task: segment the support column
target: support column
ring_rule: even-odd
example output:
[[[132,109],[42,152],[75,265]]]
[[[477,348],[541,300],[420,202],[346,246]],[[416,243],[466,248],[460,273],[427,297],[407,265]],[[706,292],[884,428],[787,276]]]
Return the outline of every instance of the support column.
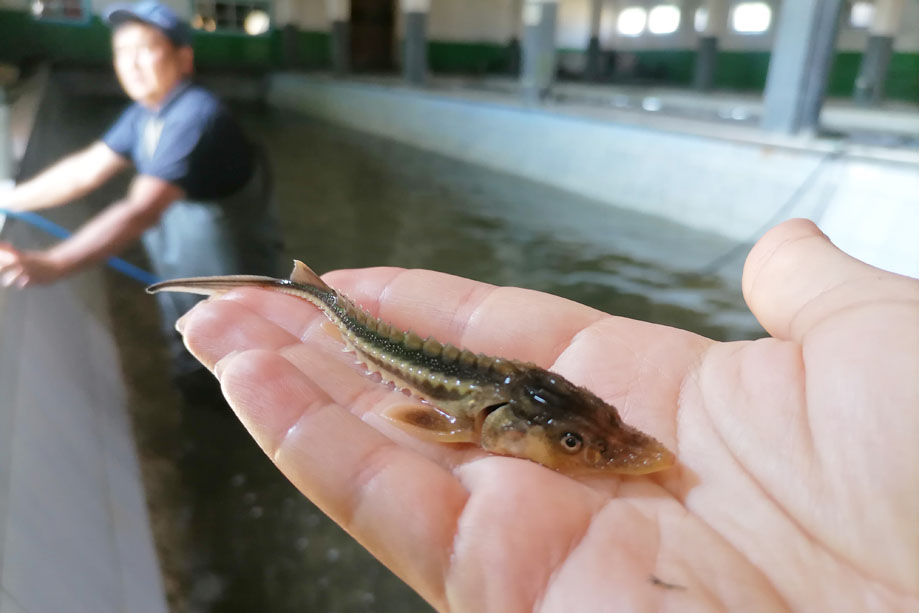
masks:
[[[333,73],[337,75],[344,75],[350,72],[350,0],[326,0],[327,13],[330,25],[330,53]]]
[[[587,60],[584,78],[589,81],[598,81],[602,72],[602,51],[599,38],[600,23],[602,14],[604,0],[591,0],[590,29],[590,37],[587,50]]]
[[[549,93],[554,81],[556,69],[556,27],[558,0],[525,0],[523,7],[523,23],[524,27],[521,87],[525,97],[532,99],[541,99]]]
[[[507,73],[512,76],[520,76],[521,64],[521,46],[520,42],[521,36],[521,22],[522,0],[511,0],[511,29],[510,36],[507,47]]]
[[[870,37],[861,61],[860,70],[855,85],[855,101],[868,105],[880,104],[884,96],[884,86],[893,49],[893,42],[899,28],[905,3],[904,0],[877,0],[873,22],[870,28]]]
[[[726,32],[729,11],[728,2],[724,0],[705,0],[700,7],[705,9],[707,14],[705,26],[698,36],[698,42],[694,76],[694,88],[701,91],[709,91],[714,87],[718,50],[718,39]],[[694,14],[687,17],[694,22]]]
[[[403,76],[410,85],[423,85],[427,77],[427,39],[426,34],[428,13],[430,8],[430,0],[401,0],[404,22]]]
[[[761,126],[766,130],[790,133],[816,129],[825,94],[829,72],[834,56],[839,19],[845,0],[797,0],[781,4],[776,34],[770,61],[764,98],[764,108]]]
[[[293,69],[301,67],[301,55],[299,51],[299,41],[300,35],[299,30],[296,25],[288,23],[283,26],[280,31],[282,54],[282,62],[285,68]]]
[[[5,84],[2,77],[5,75],[0,74],[0,190],[5,189],[7,182],[11,185],[15,175],[15,166],[12,141],[11,110],[11,101]]]

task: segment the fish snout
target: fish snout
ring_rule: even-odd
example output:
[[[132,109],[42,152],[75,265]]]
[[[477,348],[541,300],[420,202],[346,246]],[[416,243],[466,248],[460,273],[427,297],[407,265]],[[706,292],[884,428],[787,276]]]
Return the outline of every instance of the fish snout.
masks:
[[[605,470],[622,474],[641,475],[664,470],[671,467],[675,462],[675,455],[664,446],[656,440],[640,433],[640,440],[632,440],[625,444],[622,440],[607,446]]]

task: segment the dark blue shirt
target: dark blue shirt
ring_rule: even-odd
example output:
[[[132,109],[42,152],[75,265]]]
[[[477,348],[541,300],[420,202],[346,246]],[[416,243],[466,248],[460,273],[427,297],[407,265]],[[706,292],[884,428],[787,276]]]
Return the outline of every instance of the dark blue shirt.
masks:
[[[245,185],[253,174],[256,162],[254,148],[223,104],[212,94],[201,87],[183,82],[172,91],[160,109],[153,111],[136,102],[127,108],[101,139],[106,145],[120,155],[133,161],[138,173],[158,177],[183,189],[189,199],[207,200],[220,198],[233,194]]]

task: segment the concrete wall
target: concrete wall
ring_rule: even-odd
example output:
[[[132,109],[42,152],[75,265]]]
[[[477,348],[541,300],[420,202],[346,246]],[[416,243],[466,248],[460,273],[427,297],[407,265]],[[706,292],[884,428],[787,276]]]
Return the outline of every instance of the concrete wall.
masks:
[[[816,220],[839,245],[857,257],[888,269],[919,276],[919,255],[915,241],[915,228],[919,226],[919,156],[911,163],[891,163],[854,155],[832,158],[830,145],[807,146],[799,141],[758,143],[752,129],[739,138],[706,135],[719,128],[681,132],[673,121],[667,128],[656,128],[651,121],[641,126],[521,105],[509,99],[487,98],[475,94],[449,95],[280,74],[270,79],[269,102],[435,152],[549,184],[603,202],[655,215],[738,240],[748,240],[779,220],[802,215]],[[807,187],[792,207],[785,207],[803,184]]]
[[[166,603],[151,532],[121,376],[119,356],[111,333],[101,275],[98,271],[47,288],[24,291],[0,290],[0,527],[0,613],[42,613],[64,611],[76,613],[166,613]],[[0,238],[21,245],[41,245],[44,237],[35,235],[25,226],[15,222],[4,224]],[[10,138],[0,126],[0,139]],[[41,132],[41,112],[36,132]]]

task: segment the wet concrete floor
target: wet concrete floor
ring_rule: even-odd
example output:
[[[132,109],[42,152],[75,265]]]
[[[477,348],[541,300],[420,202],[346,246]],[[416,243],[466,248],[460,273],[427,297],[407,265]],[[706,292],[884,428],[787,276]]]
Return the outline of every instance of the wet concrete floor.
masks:
[[[686,328],[716,339],[730,340],[763,335],[744,305],[739,290],[740,259],[729,260],[717,275],[702,272],[734,247],[730,242],[664,221],[594,203],[560,191],[286,113],[249,107],[236,110],[248,129],[266,143],[274,163],[287,254],[307,262],[320,272],[335,268],[386,265],[430,268],[488,282],[542,289],[615,314]],[[186,406],[169,385],[167,360],[157,327],[154,301],[134,282],[109,272],[107,281],[157,543],[172,610],[184,612],[315,611],[427,611],[429,607],[303,497],[281,476],[228,411]],[[52,119],[61,151],[78,147],[99,135],[126,103],[108,98],[72,97]],[[73,225],[124,189],[119,181],[57,219]],[[126,256],[143,265],[143,256],[134,249]]]

